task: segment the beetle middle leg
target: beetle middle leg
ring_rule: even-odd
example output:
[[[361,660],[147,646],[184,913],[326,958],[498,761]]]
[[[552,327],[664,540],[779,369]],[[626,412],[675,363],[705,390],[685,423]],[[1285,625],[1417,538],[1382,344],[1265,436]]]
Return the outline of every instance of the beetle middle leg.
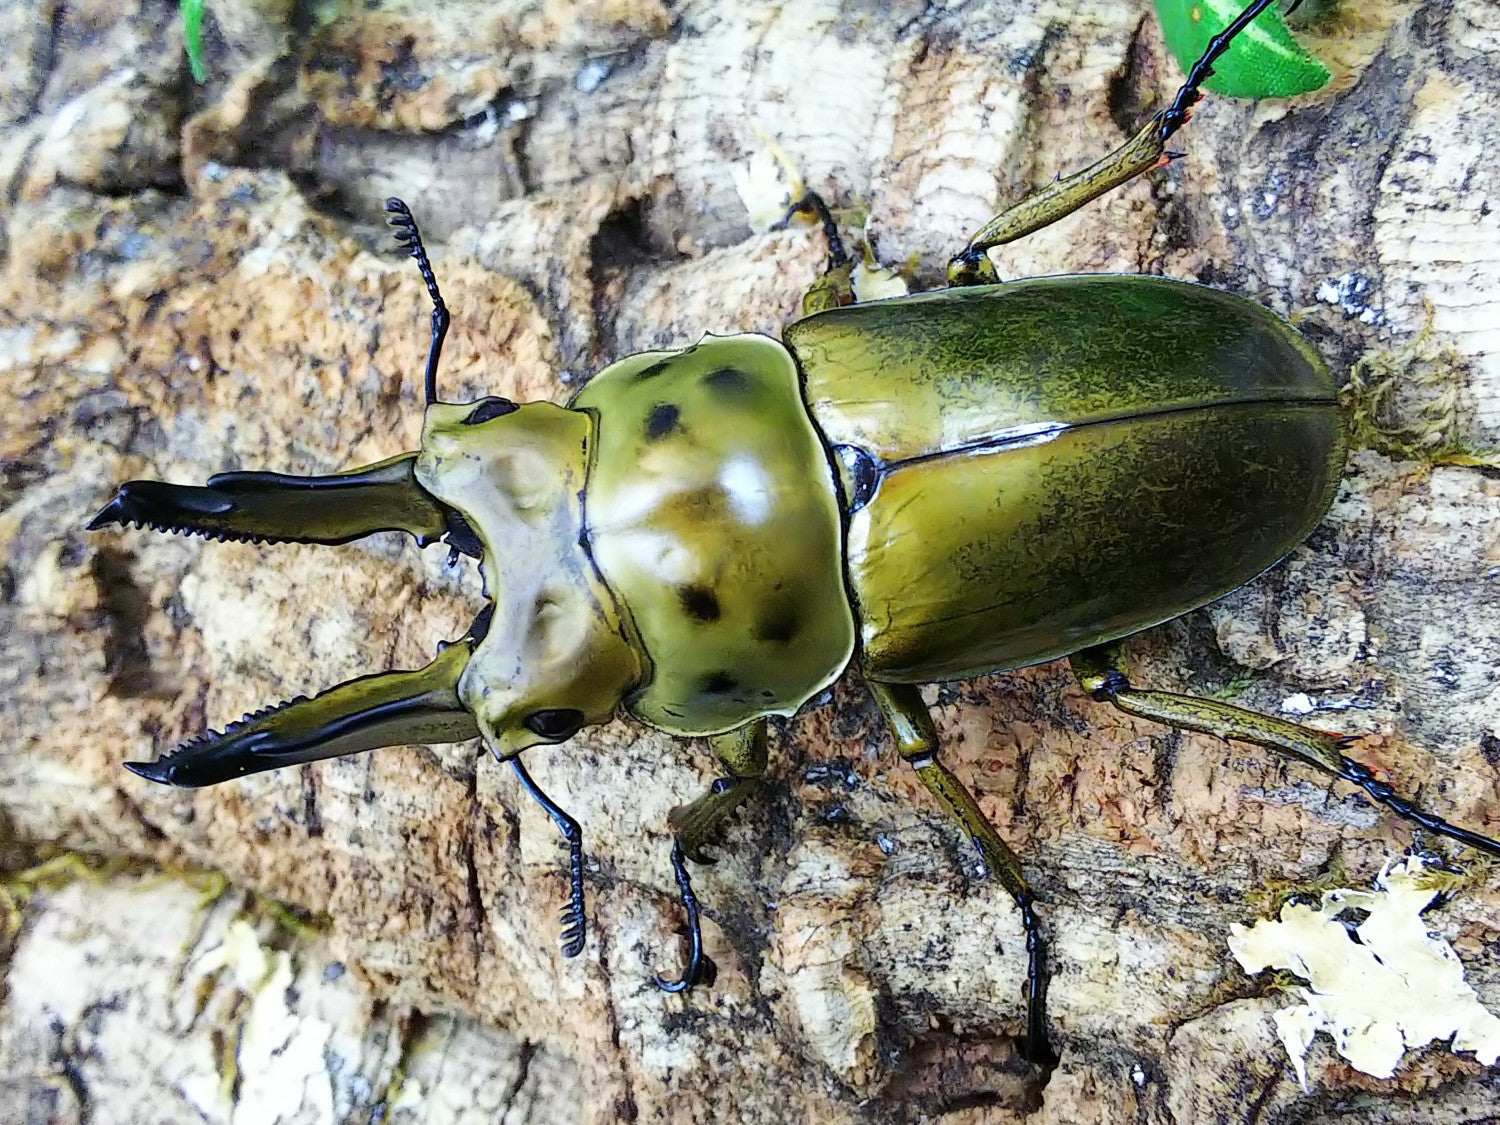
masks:
[[[1166,150],[1166,142],[1189,120],[1190,112],[1200,97],[1200,86],[1211,75],[1214,62],[1227,51],[1232,42],[1274,0],[1253,0],[1219,36],[1215,36],[1190,71],[1170,106],[1154,115],[1132,138],[1108,155],[1077,173],[1062,177],[990,219],[949,262],[947,273],[950,286],[994,284],[1001,280],[986,251],[1042,229],[1143,173],[1163,166],[1179,155]]]
[[[820,194],[814,191],[806,191],[790,204],[785,216],[771,229],[784,229],[797,214],[806,214],[817,220],[824,233],[829,253],[828,263],[824,272],[802,298],[802,315],[807,316],[817,312],[857,303],[853,288],[854,259],[848,254],[836,222],[828,206]]]
[[[900,757],[909,764],[946,812],[958,823],[980,854],[987,870],[998,878],[1020,909],[1028,949],[1027,1030],[1022,1049],[1027,1060],[1040,1066],[1051,1067],[1058,1061],[1048,1042],[1045,1008],[1047,983],[1046,945],[1034,907],[1034,895],[1026,880],[1017,854],[1001,839],[963,783],[937,761],[938,738],[930,713],[916,685],[867,681],[867,685],[892,732]]]
[[[1121,711],[1171,726],[1254,744],[1302,761],[1360,787],[1371,799],[1425,829],[1487,853],[1500,857],[1500,842],[1452,824],[1396,795],[1391,785],[1378,779],[1368,767],[1341,753],[1351,739],[1212,700],[1161,691],[1139,689],[1131,684],[1119,642],[1089,648],[1069,658],[1077,679],[1096,701],[1110,703]]]
[[[683,992],[700,982],[711,965],[704,954],[698,908],[685,860],[707,864],[714,862],[703,850],[740,806],[760,786],[768,760],[766,720],[760,718],[737,729],[709,738],[711,748],[730,773],[713,781],[706,792],[686,806],[673,810],[669,818],[675,834],[672,862],[688,921],[690,948],[687,969],[673,982],[659,977],[655,981],[664,991]]]
[[[709,738],[711,749],[728,770],[728,775],[715,780],[706,792],[689,804],[673,810],[669,819],[677,840],[686,857],[696,863],[713,863],[712,859],[703,852],[704,845],[711,841],[729,818],[760,784],[767,765],[767,725],[765,720],[757,720],[738,729]]]

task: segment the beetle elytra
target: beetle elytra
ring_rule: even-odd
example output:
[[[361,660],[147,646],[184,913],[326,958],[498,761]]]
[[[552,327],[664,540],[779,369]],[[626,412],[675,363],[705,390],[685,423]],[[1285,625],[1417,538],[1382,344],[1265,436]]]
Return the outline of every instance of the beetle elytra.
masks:
[[[1053,1063],[1045,1013],[1047,946],[1022,864],[940,758],[936,729],[916,686],[1067,657],[1089,694],[1130,714],[1267,747],[1360,786],[1371,798],[1429,830],[1497,855],[1500,843],[1415,808],[1345,753],[1340,737],[1215,701],[1135,687],[1119,655],[1118,640],[1218,598],[1278,561],[1312,530],[1329,506],[1345,459],[1343,427],[1328,367],[1288,323],[1251,301],[1180,281],[1106,274],[1000,282],[986,251],[1039,229],[1163,161],[1214,63],[1271,0],[1257,0],[1211,42],[1172,103],[1113,154],[997,215],[949,262],[947,290],[884,302],[852,303],[849,259],[823,201],[807,195],[790,209],[819,217],[830,244],[830,267],[782,338],[710,335],[688,349],[629,355],[597,373],[566,407],[490,397],[460,405],[439,400],[435,374],[449,318],[409,209],[392,199],[392,222],[419,265],[434,304],[421,449],[362,469],[307,479],[266,472],[224,472],[200,487],[129,481],[89,525],[136,524],[221,538],[335,544],[390,529],[478,558],[490,601],[466,634],[422,669],[371,675],[254,715],[132,770],[154,781],[191,787],[384,746],[480,739],[557,821],[570,843],[572,880],[563,951],[584,947],[582,830],[530,780],[519,756],[531,745],[563,741],[620,711],[673,735],[707,738],[727,773],[675,816],[673,862],[692,930],[688,967],[666,990],[692,988],[707,971],[687,865],[757,787],[766,767],[768,717],[794,713],[857,662],[904,758],[1019,905],[1028,943],[1027,1058]]]

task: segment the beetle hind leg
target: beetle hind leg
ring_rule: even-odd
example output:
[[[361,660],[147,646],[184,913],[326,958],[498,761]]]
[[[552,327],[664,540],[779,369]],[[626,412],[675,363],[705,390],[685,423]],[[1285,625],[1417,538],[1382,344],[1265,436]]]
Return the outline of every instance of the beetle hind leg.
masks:
[[[1021,1052],[1032,1064],[1051,1069],[1059,1060],[1049,1044],[1046,1016],[1046,993],[1048,981],[1046,944],[1035,909],[1035,900],[1015,852],[1000,838],[962,782],[937,761],[938,737],[929,712],[916,685],[866,681],[892,732],[899,754],[913,769],[947,814],[959,825],[981,856],[988,873],[993,874],[1011,895],[1020,910],[1028,956],[1026,1032]]]
[[[203,487],[148,480],[128,481],[87,526],[91,531],[113,525],[149,527],[156,530],[222,540],[340,544],[380,531],[406,531],[424,545],[446,535],[454,548],[477,555],[479,543],[460,516],[427,493],[415,479],[416,453],[409,453],[349,472],[303,477],[271,472],[241,471],[216,474]]]
[[[1109,703],[1124,712],[1171,726],[1258,745],[1301,761],[1360,787],[1370,799],[1425,829],[1494,856],[1500,856],[1500,841],[1458,826],[1421,809],[1401,797],[1367,767],[1342,753],[1352,739],[1212,700],[1160,691],[1139,689],[1131,684],[1118,642],[1088,649],[1069,657],[1076,677],[1095,700]]]

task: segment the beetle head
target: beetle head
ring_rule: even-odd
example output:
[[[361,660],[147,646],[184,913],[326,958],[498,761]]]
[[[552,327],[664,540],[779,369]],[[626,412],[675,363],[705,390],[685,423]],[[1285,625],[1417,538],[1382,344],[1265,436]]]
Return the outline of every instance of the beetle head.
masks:
[[[480,543],[485,591],[494,600],[458,688],[461,701],[474,714],[484,739],[496,754],[505,759],[536,743],[565,741],[583,726],[609,719],[624,697],[642,678],[646,660],[588,552],[583,509],[593,425],[590,415],[543,402],[518,406],[503,399],[488,398],[469,404],[434,403],[428,407],[415,479],[440,502],[460,512]]]
[[[151,780],[185,786],[209,785],[250,773],[398,744],[463,741],[479,735],[504,759],[536,743],[563,741],[585,725],[606,720],[642,677],[647,661],[587,551],[582,510],[593,426],[592,416],[541,402],[520,407],[503,399],[489,398],[466,404],[433,403],[427,410],[422,451],[354,471],[309,479],[255,471],[220,474],[203,487],[140,481],[127,483],[90,525],[137,524],[218,538],[340,543],[383,529],[404,529],[425,542],[442,537],[455,549],[478,556],[490,601],[465,637],[421,670],[388,672],[343,683],[314,697],[277,705],[194,740],[167,757],[130,767]]]

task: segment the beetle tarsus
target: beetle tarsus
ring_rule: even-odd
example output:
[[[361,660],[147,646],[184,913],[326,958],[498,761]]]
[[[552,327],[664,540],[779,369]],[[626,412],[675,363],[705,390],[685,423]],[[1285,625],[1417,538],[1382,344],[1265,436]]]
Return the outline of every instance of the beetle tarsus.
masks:
[[[792,218],[799,214],[811,215],[821,226],[828,244],[829,258],[827,270],[831,272],[849,264],[850,260],[837,225],[827,204],[818,192],[808,191],[791,203],[783,218],[772,226],[773,230],[787,229]]]
[[[1193,65],[1184,84],[1179,90],[1171,106],[1159,116],[1160,140],[1164,142],[1189,121],[1191,108],[1201,99],[1200,87],[1213,73],[1213,65],[1229,48],[1235,38],[1270,6],[1273,0],[1254,0],[1221,32],[1212,39],[1202,55]]]
[[[667,993],[680,993],[688,991],[711,976],[713,972],[713,962],[704,955],[699,903],[693,891],[682,845],[674,840],[671,860],[687,922],[690,948],[687,966],[681,976],[674,981],[655,976],[656,986]]]
[[[1047,1030],[1046,1001],[1048,978],[1046,963],[1047,945],[1031,900],[1028,896],[1019,901],[1028,954],[1027,997],[1027,1031],[1021,1042],[1021,1054],[1032,1064],[1051,1070],[1056,1067],[1059,1057],[1051,1047]]]
[[[1460,827],[1434,814],[1426,812],[1397,795],[1390,784],[1376,778],[1369,768],[1349,758],[1342,758],[1343,768],[1340,772],[1341,777],[1359,786],[1371,800],[1391,810],[1406,819],[1435,834],[1446,837],[1490,855],[1500,857],[1500,842],[1473,831]]]
[[[393,197],[386,200],[385,206],[397,243],[407,249],[416,262],[433,304],[431,319],[431,338],[425,370],[424,386],[427,405],[438,401],[436,391],[436,370],[451,317],[442,297],[415,219],[406,203],[399,198]]]
[[[510,762],[523,788],[552,818],[568,843],[570,856],[570,899],[561,912],[563,927],[561,938],[563,956],[569,958],[577,956],[583,950],[586,934],[586,919],[584,889],[584,873],[581,829],[577,821],[545,794],[530,776],[519,757],[512,757]]]

